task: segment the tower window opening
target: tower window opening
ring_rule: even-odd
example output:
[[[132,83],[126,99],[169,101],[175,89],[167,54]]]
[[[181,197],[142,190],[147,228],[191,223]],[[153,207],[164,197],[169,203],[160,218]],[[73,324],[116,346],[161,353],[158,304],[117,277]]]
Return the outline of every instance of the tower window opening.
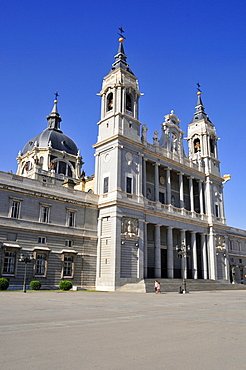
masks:
[[[215,150],[215,146],[214,139],[212,138],[210,138],[210,148],[211,154],[214,154]]]
[[[200,140],[199,139],[195,139],[194,142],[194,152],[196,153],[200,151],[201,151],[200,142]]]
[[[127,177],[126,180],[126,192],[129,194],[133,193],[132,192],[132,179],[131,177]]]
[[[132,99],[130,94],[128,92],[126,95],[126,110],[132,112]]]
[[[105,177],[104,179],[103,186],[103,193],[108,193],[109,189],[109,177]]]
[[[107,111],[109,111],[113,109],[113,93],[109,93],[107,97]]]

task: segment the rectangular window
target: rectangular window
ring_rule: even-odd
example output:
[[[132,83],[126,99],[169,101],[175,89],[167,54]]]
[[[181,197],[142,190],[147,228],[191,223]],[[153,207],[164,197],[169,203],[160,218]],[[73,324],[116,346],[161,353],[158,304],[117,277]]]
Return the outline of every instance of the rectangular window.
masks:
[[[103,188],[103,193],[108,193],[109,187],[108,189],[109,183],[109,177],[105,177],[104,179]]]
[[[71,227],[75,227],[75,219],[76,211],[68,210],[67,213],[67,226]]]
[[[65,242],[65,246],[68,247],[72,247],[73,245],[73,240],[66,240]]]
[[[161,192],[159,192],[159,201],[160,203],[165,204],[165,194]]]
[[[64,255],[63,268],[63,277],[73,277],[74,263],[74,257],[69,255]]]
[[[16,254],[16,252],[9,251],[5,251],[4,259],[3,270],[3,274],[9,274],[13,275],[15,272]]]
[[[50,210],[50,206],[41,205],[40,212],[40,222],[47,223],[49,223]]]
[[[131,177],[127,177],[126,180],[126,192],[130,194],[132,193],[132,179]]]
[[[218,217],[219,217],[219,208],[217,204],[215,204],[215,216]]]
[[[12,200],[11,207],[10,217],[13,218],[19,218],[20,214],[20,201],[14,200]]]
[[[45,253],[44,253],[38,253],[36,254],[35,275],[42,275],[42,276],[46,275],[47,256]]]
[[[38,243],[41,244],[46,244],[46,237],[38,237]]]

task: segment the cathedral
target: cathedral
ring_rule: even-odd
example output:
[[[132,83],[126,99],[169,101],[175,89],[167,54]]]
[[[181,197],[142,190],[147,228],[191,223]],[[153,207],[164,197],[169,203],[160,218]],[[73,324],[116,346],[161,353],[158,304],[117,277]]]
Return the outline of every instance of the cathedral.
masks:
[[[148,126],[139,121],[140,92],[137,78],[129,66],[123,44],[124,39],[120,37],[118,51],[108,74],[104,77],[100,93],[101,101],[101,116],[98,125],[97,141],[93,146],[95,150],[95,174],[91,177],[85,176],[80,150],[72,139],[63,133],[57,97],[43,132],[28,140],[17,156],[18,167],[16,174],[0,172],[0,276],[9,279],[10,289],[21,289],[23,281],[39,280],[45,290],[57,288],[61,280],[71,280],[74,289],[91,289],[114,291],[126,286],[141,286],[144,292],[145,281],[165,278],[168,283],[176,279],[206,280],[237,284],[246,284],[246,231],[227,226],[224,211],[223,186],[230,176],[221,176],[217,145],[218,138],[215,126],[206,114],[199,87],[197,93],[195,111],[187,130],[188,154],[184,151],[183,143],[185,134],[180,127],[180,120],[173,110],[165,115],[160,134],[154,130],[152,142],[147,141]]]

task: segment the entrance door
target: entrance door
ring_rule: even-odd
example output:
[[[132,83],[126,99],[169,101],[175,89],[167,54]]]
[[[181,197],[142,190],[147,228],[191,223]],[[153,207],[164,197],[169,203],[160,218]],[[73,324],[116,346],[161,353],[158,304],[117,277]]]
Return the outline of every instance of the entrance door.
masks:
[[[167,249],[161,249],[161,278],[167,278]]]

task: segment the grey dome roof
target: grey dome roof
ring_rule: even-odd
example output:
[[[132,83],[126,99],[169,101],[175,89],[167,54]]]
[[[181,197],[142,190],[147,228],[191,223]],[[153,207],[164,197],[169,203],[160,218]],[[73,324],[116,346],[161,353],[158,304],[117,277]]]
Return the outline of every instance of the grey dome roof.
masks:
[[[77,145],[75,144],[73,140],[64,134],[59,130],[60,131],[53,129],[46,128],[44,131],[29,141],[24,147],[21,154],[23,155],[29,151],[31,151],[35,145],[36,146],[42,148],[50,147],[57,150],[66,152],[73,155],[77,155],[78,151]]]
[[[47,148],[49,147],[60,151],[64,151],[70,154],[74,155],[78,155],[78,150],[77,146],[72,139],[67,136],[60,130],[60,126],[61,118],[58,112],[57,105],[58,101],[56,99],[54,102],[54,106],[51,113],[47,118],[48,123],[48,127],[41,133],[29,141],[24,147],[22,151],[21,155],[23,155],[29,151],[31,151],[34,147]]]

